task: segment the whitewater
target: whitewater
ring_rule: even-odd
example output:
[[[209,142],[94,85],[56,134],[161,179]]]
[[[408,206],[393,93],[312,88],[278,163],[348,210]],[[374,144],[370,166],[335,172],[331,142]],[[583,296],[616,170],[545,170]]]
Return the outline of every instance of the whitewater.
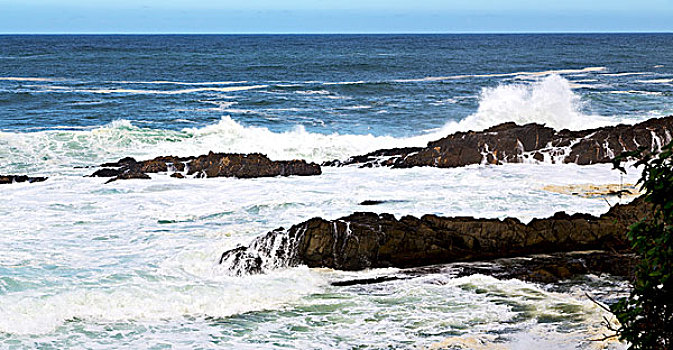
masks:
[[[322,176],[245,179],[224,178],[178,179],[154,173],[151,180],[130,180],[104,184],[106,179],[87,177],[97,165],[129,156],[141,160],[163,155],[190,156],[209,152],[262,153],[275,160],[303,159],[320,163],[386,148],[420,146],[455,132],[480,130],[505,122],[545,124],[555,129],[583,129],[641,121],[673,113],[671,76],[665,57],[654,57],[638,66],[620,66],[579,43],[587,60],[570,65],[553,60],[539,65],[532,56],[524,65],[493,60],[487,68],[470,70],[455,61],[437,61],[438,52],[450,57],[457,47],[466,47],[474,58],[495,56],[484,49],[489,43],[519,38],[430,38],[427,48],[411,39],[363,37],[355,39],[287,38],[297,44],[309,43],[306,56],[270,38],[201,38],[197,45],[208,56],[198,63],[180,37],[164,39],[180,48],[168,59],[143,66],[135,76],[122,57],[163,50],[154,38],[116,38],[128,51],[116,53],[104,39],[81,39],[104,64],[99,73],[65,51],[80,52],[84,44],[63,39],[33,38],[48,55],[36,57],[0,51],[0,57],[12,57],[0,72],[0,173],[50,177],[46,182],[0,185],[0,348],[357,348],[488,348],[527,349],[534,345],[554,349],[625,349],[623,342],[589,342],[607,330],[601,323],[606,312],[585,297],[586,291],[607,303],[627,293],[627,282],[612,277],[590,275],[551,286],[477,275],[457,278],[440,273],[370,285],[331,286],[336,281],[397,274],[397,268],[353,272],[297,267],[254,276],[232,277],[217,262],[222,253],[269,231],[317,217],[333,219],[359,211],[421,216],[425,214],[495,218],[516,217],[525,222],[558,212],[602,214],[620,199],[586,198],[544,190],[546,186],[635,183],[639,173],[632,168],[623,176],[609,165],[537,164],[474,165],[455,169],[324,167]],[[238,56],[229,40],[240,40],[237,45],[259,45],[258,53]],[[390,200],[378,206],[361,207],[363,200]],[[52,68],[58,59],[68,62],[64,71]],[[536,36],[519,53],[537,46]],[[233,64],[220,61],[227,49]],[[391,68],[377,72],[384,59]],[[618,45],[602,49],[621,53]],[[361,55],[343,53],[344,46]]]

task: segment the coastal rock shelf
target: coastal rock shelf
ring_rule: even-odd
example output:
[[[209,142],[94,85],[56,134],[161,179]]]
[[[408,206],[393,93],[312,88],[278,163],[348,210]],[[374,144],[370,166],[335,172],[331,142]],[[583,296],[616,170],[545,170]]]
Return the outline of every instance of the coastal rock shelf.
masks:
[[[14,183],[27,182],[31,183],[36,182],[42,182],[48,179],[46,178],[48,177],[31,177],[23,175],[0,175],[0,184],[10,184]]]
[[[554,283],[581,275],[592,274],[598,275],[606,273],[615,276],[630,279],[634,278],[636,265],[639,260],[635,254],[626,252],[621,253],[594,250],[532,255],[524,257],[496,259],[491,261],[473,262],[461,262],[404,269],[397,271],[393,274],[359,279],[346,279],[330,282],[334,286],[347,286],[380,283],[395,280],[415,278],[432,274],[448,275],[455,278],[478,274],[490,276],[501,279],[515,279],[540,283]]]
[[[249,178],[297,175],[302,176],[321,175],[321,169],[319,165],[314,163],[308,163],[303,160],[273,161],[264,155],[256,153],[245,154],[215,153],[211,152],[206,155],[191,157],[164,156],[144,161],[137,161],[133,158],[127,157],[113,163],[101,164],[103,168],[93,173],[91,177],[112,177],[107,183],[121,179],[150,179],[148,173],[158,173],[162,172],[171,173],[172,177],[182,178],[187,176],[202,177],[226,177]]]
[[[534,254],[594,249],[626,249],[625,236],[628,226],[646,216],[649,205],[640,197],[629,204],[615,206],[599,217],[586,214],[569,215],[560,211],[549,218],[532,220],[527,225],[514,218],[498,219],[480,219],[469,217],[441,217],[433,215],[425,215],[420,218],[405,216],[398,220],[393,215],[359,212],[334,220],[314,218],[286,229],[279,228],[253,240],[249,246],[241,246],[223,253],[219,262],[233,274],[261,273],[274,268],[302,265],[348,270],[390,267],[411,267],[462,261],[485,260]]]
[[[419,166],[433,166],[443,168],[457,167],[476,164],[529,163],[539,162],[556,163],[573,163],[581,165],[608,163],[617,155],[623,152],[637,150],[640,146],[656,152],[664,145],[673,140],[673,115],[662,118],[655,118],[633,125],[621,125],[578,131],[563,130],[558,131],[540,124],[533,123],[520,126],[511,122],[500,124],[482,131],[459,132],[429,143],[426,147],[399,148],[378,150],[361,156],[355,156],[343,161],[336,160],[324,163],[325,166],[340,166],[357,164],[362,167],[385,166],[396,168],[407,168]]]

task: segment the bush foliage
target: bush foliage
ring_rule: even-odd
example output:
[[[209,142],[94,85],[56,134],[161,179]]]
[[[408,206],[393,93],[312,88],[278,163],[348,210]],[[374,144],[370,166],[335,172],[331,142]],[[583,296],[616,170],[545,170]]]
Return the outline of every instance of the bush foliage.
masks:
[[[645,199],[653,205],[651,216],[631,226],[628,235],[633,250],[642,259],[637,267],[632,291],[628,297],[624,298],[610,308],[622,325],[617,331],[621,339],[631,343],[631,349],[673,349],[673,171],[673,142],[665,146],[656,156],[645,150],[624,154],[615,161],[615,166],[621,170],[626,171],[620,164],[622,159],[629,157],[638,159],[635,167],[644,167],[639,183],[644,191]]]

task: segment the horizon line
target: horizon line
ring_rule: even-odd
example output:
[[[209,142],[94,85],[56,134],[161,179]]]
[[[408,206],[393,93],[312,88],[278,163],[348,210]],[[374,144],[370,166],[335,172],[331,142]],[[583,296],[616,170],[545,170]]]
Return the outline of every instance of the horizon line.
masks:
[[[381,32],[377,31],[367,32],[320,32],[316,31],[302,32],[131,32],[31,32],[0,32],[0,35],[454,35],[485,34],[588,34],[673,34],[673,30],[663,31],[650,31],[646,30],[638,31],[621,31],[616,31],[445,31],[417,31]]]

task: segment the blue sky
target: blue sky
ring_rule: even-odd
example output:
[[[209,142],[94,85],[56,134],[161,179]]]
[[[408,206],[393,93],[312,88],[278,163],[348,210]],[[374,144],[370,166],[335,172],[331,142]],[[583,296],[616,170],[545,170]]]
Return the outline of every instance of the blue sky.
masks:
[[[673,32],[673,0],[567,0],[563,1],[527,0],[470,0],[464,1],[442,0],[345,0],[337,1],[315,0],[190,0],[59,0],[0,0],[0,33],[392,33],[455,32],[638,32],[646,31]]]

